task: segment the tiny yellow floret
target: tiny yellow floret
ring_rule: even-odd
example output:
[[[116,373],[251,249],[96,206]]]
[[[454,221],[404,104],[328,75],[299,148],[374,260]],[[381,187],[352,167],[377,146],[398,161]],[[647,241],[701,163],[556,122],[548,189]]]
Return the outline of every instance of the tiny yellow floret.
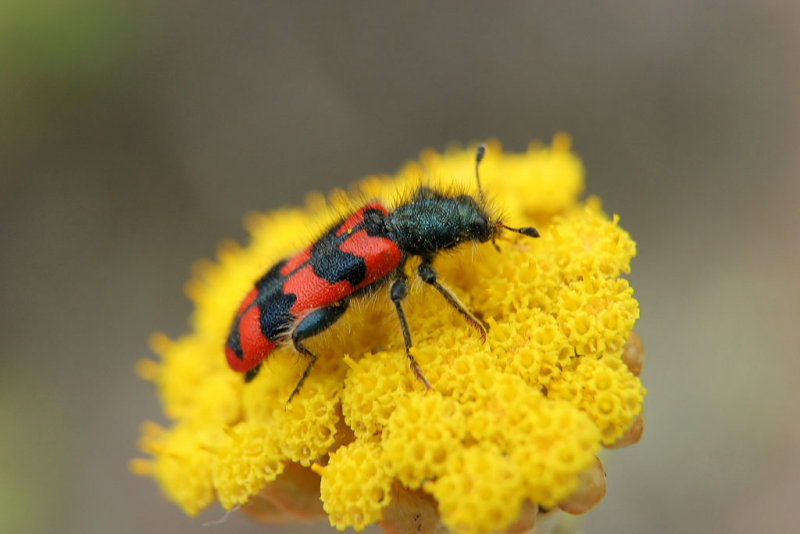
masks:
[[[329,516],[331,524],[340,530],[350,527],[360,531],[368,525],[381,519],[383,508],[389,504],[392,478],[386,471],[386,465],[382,462],[380,442],[359,440],[342,447],[331,454],[329,462],[322,472],[320,489],[325,511]]]
[[[229,439],[215,451],[215,458],[212,475],[218,498],[223,506],[228,509],[248,501],[249,497],[260,490],[265,484],[274,480],[284,469],[283,456],[272,438],[270,429],[263,423],[248,422],[236,426],[227,433]]]
[[[228,367],[223,349],[235,313],[246,292],[274,263],[308,245],[332,223],[373,198],[392,208],[421,185],[475,195],[475,148],[451,147],[443,153],[427,150],[393,176],[370,176],[346,191],[308,195],[305,206],[247,215],[245,225],[251,237],[246,247],[229,241],[220,245],[216,261],[197,262],[185,291],[194,304],[190,333],[175,340],[156,334],[150,341],[158,360],[141,360],[136,373],[156,384],[167,424],[143,424],[139,447],[149,458],[131,460],[131,471],[155,478],[165,495],[192,516],[215,501],[227,509],[258,502],[274,502],[281,489],[314,486],[333,527],[362,529],[382,520],[395,495],[410,495],[435,510],[445,527],[456,533],[480,534],[511,529],[523,510],[552,509],[576,494],[582,475],[597,467],[596,453],[603,446],[612,446],[640,423],[645,389],[622,357],[640,309],[626,278],[637,247],[616,216],[606,216],[597,197],[579,201],[584,185],[584,166],[570,150],[570,137],[560,133],[549,147],[534,143],[522,154],[505,154],[497,142],[489,142],[480,173],[488,203],[510,227],[535,226],[542,237],[535,239],[507,232],[493,244],[463,245],[435,258],[438,276],[489,328],[485,342],[437,292],[415,280],[403,305],[413,340],[412,353],[430,383],[430,391],[411,373],[388,285],[353,300],[340,322],[306,342],[319,359],[298,394],[286,403],[307,363],[288,346],[277,346],[251,383]],[[307,484],[292,486],[292,473],[303,473]],[[412,276],[420,262],[412,257],[405,270]]]
[[[432,493],[438,502],[442,521],[456,532],[468,534],[478,534],[505,529],[515,520],[524,496],[524,483],[522,475],[517,469],[512,459],[503,454],[499,448],[490,444],[480,443],[476,445],[458,448],[449,456],[446,470],[434,481],[427,484],[426,489]]]
[[[417,489],[424,481],[441,475],[450,451],[459,448],[466,434],[466,420],[461,406],[455,399],[442,396],[434,391],[429,393],[425,392],[414,392],[405,397],[400,398],[395,409],[391,415],[383,435],[384,463],[389,471],[401,482],[411,489]]]

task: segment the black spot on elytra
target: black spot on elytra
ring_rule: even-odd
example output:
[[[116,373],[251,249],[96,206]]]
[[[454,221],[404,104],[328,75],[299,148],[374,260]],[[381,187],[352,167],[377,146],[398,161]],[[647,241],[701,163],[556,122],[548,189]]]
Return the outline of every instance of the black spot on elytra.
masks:
[[[260,293],[264,291],[269,292],[273,290],[272,288],[282,286],[286,279],[286,278],[280,275],[280,271],[289,259],[285,259],[278,262],[272,267],[254,284]]]
[[[287,277],[281,276],[280,271],[288,260],[282,260],[269,269],[255,284],[258,293],[255,299],[242,313],[237,315],[234,319],[225,345],[231,349],[239,360],[244,360],[243,350],[241,344],[240,323],[243,315],[253,306],[258,306],[259,312],[259,326],[262,334],[271,341],[275,341],[286,325],[288,317],[291,322],[291,315],[289,311],[296,299],[296,295],[283,295],[281,288]]]
[[[242,350],[239,329],[240,318],[238,315],[234,320],[229,333],[226,343],[226,347],[230,348],[238,359],[243,360],[244,358]]]
[[[364,227],[368,236],[373,237],[388,237],[388,233],[386,225],[386,215],[381,211],[374,209],[369,209],[364,212]]]
[[[290,310],[298,298],[294,293],[286,294],[279,290],[268,294],[260,295],[256,298],[260,312],[260,327],[262,334],[271,341],[274,341],[286,334],[287,328],[292,322],[295,319]]]
[[[354,287],[364,280],[366,273],[366,265],[364,259],[351,253],[342,251],[340,246],[354,233],[361,229],[363,223],[355,226],[350,234],[346,232],[336,236],[337,232],[346,219],[330,229],[314,243],[311,250],[310,261],[314,274],[332,284],[343,281],[349,282]]]
[[[271,341],[275,341],[285,332],[287,325],[291,323],[293,317],[289,311],[297,298],[294,294],[284,294],[282,288],[287,278],[279,273],[288,260],[284,259],[273,266],[256,282],[255,287],[259,290],[254,303],[259,309],[259,324],[262,335]]]

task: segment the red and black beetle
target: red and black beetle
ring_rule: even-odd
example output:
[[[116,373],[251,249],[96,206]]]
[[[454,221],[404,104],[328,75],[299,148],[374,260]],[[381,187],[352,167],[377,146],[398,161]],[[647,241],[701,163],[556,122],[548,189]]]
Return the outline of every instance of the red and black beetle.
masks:
[[[485,242],[494,239],[504,229],[534,237],[539,235],[534,227],[512,228],[491,217],[486,208],[477,171],[486,149],[481,144],[477,151],[475,168],[478,196],[446,194],[427,187],[419,187],[410,200],[389,211],[379,202],[371,202],[333,225],[309,247],[277,263],[260,278],[244,299],[236,313],[225,347],[227,360],[233,370],[246,373],[245,380],[250,381],[255,377],[263,361],[278,344],[290,338],[296,351],[308,358],[308,364],[287,402],[291,401],[306,379],[317,358],[304,344],[304,340],[329,328],[345,313],[351,297],[390,284],[389,294],[397,312],[411,369],[415,376],[429,389],[428,383],[410,351],[412,341],[401,303],[407,293],[406,261],[412,256],[419,256],[422,261],[416,271],[420,279],[434,288],[486,339],[486,326],[468,310],[452,292],[438,281],[432,262],[437,254],[466,242]]]

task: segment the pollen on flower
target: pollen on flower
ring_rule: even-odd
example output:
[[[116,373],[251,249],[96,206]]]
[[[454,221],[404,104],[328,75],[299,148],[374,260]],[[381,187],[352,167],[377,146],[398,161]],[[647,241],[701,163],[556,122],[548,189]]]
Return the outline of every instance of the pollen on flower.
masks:
[[[560,326],[576,353],[582,356],[596,357],[604,355],[608,357],[620,358],[627,338],[639,314],[638,304],[632,297],[633,291],[626,280],[618,278],[608,278],[592,275],[586,278],[574,281],[564,285],[558,297],[560,309],[564,311],[559,316]]]
[[[223,507],[230,509],[237,505],[247,502],[250,496],[262,489],[266,483],[274,480],[284,469],[283,457],[272,436],[273,432],[263,423],[246,422],[238,425],[227,432],[229,440],[216,449],[212,473],[212,479],[219,500]]]
[[[629,262],[636,253],[636,245],[627,232],[618,226],[619,217],[615,215],[610,221],[603,212],[600,200],[596,197],[590,197],[585,205],[574,207],[553,219],[551,232],[542,236],[541,244],[548,250],[547,263],[558,268],[561,278],[569,280],[580,278],[592,273],[611,278],[630,271]]]
[[[426,484],[426,489],[437,499],[443,523],[456,532],[468,534],[477,534],[503,530],[513,523],[517,516],[524,496],[524,480],[512,460],[491,444],[480,444],[472,446],[464,446],[454,450],[449,457],[445,470],[435,481]]]
[[[346,379],[342,397],[345,420],[358,438],[366,438],[381,432],[386,425],[399,399],[414,388],[414,376],[410,373],[405,355],[398,349],[391,353],[379,352],[365,355],[351,370]]]
[[[601,433],[603,444],[611,445],[629,429],[641,412],[643,400],[646,391],[641,385],[640,381],[620,359],[608,357],[602,359],[582,358],[574,370],[567,371],[560,380],[551,384],[550,392],[553,398],[561,398],[570,402],[591,418]]]
[[[442,473],[450,451],[456,449],[461,445],[466,432],[465,417],[460,404],[452,398],[448,398],[434,392],[429,394],[416,392],[400,399],[386,426],[383,438],[384,462],[390,472],[401,482],[411,489],[419,488],[424,480],[434,478]]]
[[[326,454],[334,442],[341,416],[337,401],[342,387],[343,366],[333,358],[319,362],[320,380],[309,381],[299,393],[296,400],[287,405],[286,400],[292,392],[297,375],[298,359],[281,348],[259,376],[249,384],[242,396],[243,408],[246,419],[267,423],[285,459],[307,466],[314,460]]]
[[[314,460],[326,454],[334,442],[340,415],[336,407],[341,385],[341,378],[336,381],[330,378],[309,383],[299,394],[300,402],[294,402],[276,411],[272,422],[279,430],[282,451],[291,460],[307,466]]]
[[[212,468],[213,454],[203,443],[213,443],[220,436],[212,436],[206,431],[179,424],[157,436],[145,437],[141,443],[142,450],[154,456],[152,475],[160,484],[163,491],[169,498],[181,506],[188,515],[195,515],[213,501],[215,494],[212,478]]]
[[[373,441],[360,440],[339,448],[336,452],[331,454],[328,464],[322,471],[320,489],[325,511],[329,515],[331,524],[341,530],[351,526],[358,531],[381,519],[383,509],[390,503],[392,478],[386,471],[386,465],[382,460],[380,443]]]
[[[528,384],[546,387],[552,379],[560,375],[561,371],[574,353],[567,337],[559,327],[557,319],[550,314],[540,310],[533,310],[529,316],[530,327],[519,332],[513,331],[509,325],[498,325],[497,330],[503,329],[509,332],[509,338],[504,348],[509,356],[501,362],[501,368],[505,371],[523,378]]]
[[[523,495],[533,502],[549,507],[556,504],[574,489],[578,474],[593,462],[595,452],[599,447],[599,433],[590,418],[567,402],[549,399],[538,389],[530,386],[517,376],[503,373],[495,373],[489,390],[483,399],[479,410],[475,409],[467,423],[470,436],[478,442],[492,442],[512,458],[518,471],[523,474]]]
[[[460,246],[435,258],[438,277],[488,328],[486,342],[438,292],[414,277],[419,260],[412,257],[405,268],[411,282],[403,306],[413,342],[411,352],[431,386],[430,391],[412,374],[388,284],[353,300],[341,320],[305,343],[319,358],[298,394],[286,404],[308,361],[285,344],[274,349],[250,383],[229,368],[223,350],[236,311],[244,296],[273,264],[313,242],[330,224],[374,198],[391,209],[422,185],[475,195],[475,150],[452,146],[443,153],[427,150],[393,176],[377,175],[329,195],[309,194],[304,207],[247,215],[245,224],[251,238],[245,246],[228,241],[220,245],[216,261],[197,262],[185,291],[194,304],[190,333],[172,341],[160,334],[150,340],[158,359],[137,363],[138,374],[156,385],[167,425],[144,424],[139,447],[148,457],[130,462],[134,473],[154,477],[166,496],[192,516],[216,500],[228,509],[241,505],[259,517],[284,518],[319,514],[319,498],[332,526],[360,529],[377,522],[389,532],[403,532],[437,522],[456,534],[499,532],[530,523],[538,506],[583,512],[602,498],[596,454],[600,448],[632,444],[641,437],[644,389],[639,378],[644,350],[632,329],[640,313],[630,285],[624,278],[637,247],[615,216],[606,216],[597,198],[579,201],[584,183],[582,163],[570,150],[569,136],[559,134],[550,146],[533,144],[522,154],[504,153],[498,142],[488,142],[480,178],[488,200],[509,227],[535,226],[542,237],[535,239],[506,231],[493,243]],[[413,502],[426,510],[408,515]],[[304,502],[302,514],[289,504]]]

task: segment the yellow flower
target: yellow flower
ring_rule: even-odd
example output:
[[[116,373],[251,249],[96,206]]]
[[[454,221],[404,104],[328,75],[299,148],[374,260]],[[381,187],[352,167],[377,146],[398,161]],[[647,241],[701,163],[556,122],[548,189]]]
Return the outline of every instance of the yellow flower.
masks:
[[[534,225],[542,236],[537,239],[506,233],[497,245],[463,246],[436,259],[438,275],[490,327],[485,343],[436,292],[415,282],[404,304],[414,343],[413,353],[433,389],[427,391],[409,370],[401,333],[386,286],[354,302],[342,320],[307,343],[320,357],[300,392],[286,405],[306,362],[283,345],[272,352],[257,377],[248,384],[226,364],[223,348],[235,311],[255,280],[277,261],[308,244],[332,222],[370,198],[394,205],[421,184],[474,193],[474,150],[454,147],[441,154],[427,150],[393,176],[371,176],[345,191],[309,195],[305,207],[247,216],[250,244],[222,243],[216,262],[199,262],[186,289],[195,306],[190,333],[174,341],[155,335],[151,344],[161,360],[140,362],[139,373],[156,384],[170,426],[144,425],[140,447],[150,458],[131,461],[134,472],[153,476],[167,496],[192,515],[216,500],[229,509],[238,506],[264,519],[326,512],[333,526],[361,528],[380,521],[387,530],[413,529],[432,514],[454,532],[485,533],[530,524],[538,507],[583,511],[602,498],[602,489],[587,490],[585,481],[603,480],[596,454],[601,447],[633,443],[640,434],[644,390],[638,378],[642,346],[631,332],[640,311],[624,275],[636,248],[616,217],[605,216],[598,199],[577,200],[583,188],[583,169],[563,133],[549,147],[533,144],[522,154],[504,154],[498,143],[490,143],[481,170],[482,185],[492,205],[502,210],[504,223],[514,226]],[[312,504],[320,497],[322,510]]]

